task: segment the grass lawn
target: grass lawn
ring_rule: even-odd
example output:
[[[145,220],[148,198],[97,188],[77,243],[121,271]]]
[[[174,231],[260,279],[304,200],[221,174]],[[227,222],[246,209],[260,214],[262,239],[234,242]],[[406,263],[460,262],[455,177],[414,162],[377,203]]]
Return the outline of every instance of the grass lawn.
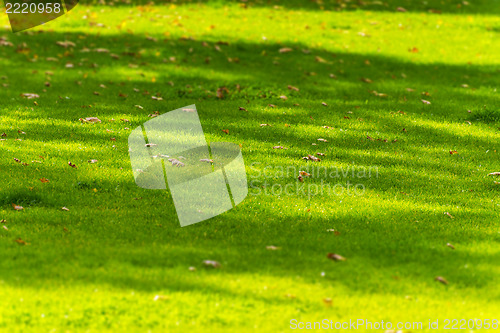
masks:
[[[15,34],[9,31],[7,15],[0,15],[0,135],[0,210],[0,296],[0,332],[143,332],[190,331],[201,332],[290,331],[290,321],[345,321],[363,319],[373,322],[423,322],[423,329],[402,329],[406,332],[444,331],[444,319],[500,319],[500,215],[499,186],[488,173],[500,171],[500,12],[499,1],[389,1],[360,3],[353,1],[280,1],[263,2],[195,2],[109,6],[81,4],[68,14],[41,27]],[[207,141],[226,141],[241,144],[250,186],[248,197],[236,208],[207,221],[181,228],[169,191],[142,190],[134,182],[128,152],[128,134],[156,112],[162,113],[196,103]],[[349,184],[359,184],[357,193],[319,191],[328,184],[345,190]],[[324,170],[298,183],[297,170]],[[326,154],[319,163],[301,158],[319,152]],[[337,262],[327,259],[327,253],[341,254],[347,260]],[[221,268],[204,268],[203,260],[219,261]],[[429,319],[440,320],[439,330],[427,329]],[[98,117],[102,123],[82,123],[79,118]],[[335,179],[329,173],[334,170],[351,170]],[[357,172],[371,168],[371,177],[362,177]],[[21,95],[26,92],[39,95],[31,100]],[[289,184],[301,191],[281,191]],[[434,280],[442,276],[449,284]]]

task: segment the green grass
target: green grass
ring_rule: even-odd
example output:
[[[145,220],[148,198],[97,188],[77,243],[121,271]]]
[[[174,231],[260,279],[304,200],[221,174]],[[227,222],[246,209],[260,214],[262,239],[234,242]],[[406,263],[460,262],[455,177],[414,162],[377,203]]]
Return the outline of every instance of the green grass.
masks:
[[[500,170],[499,150],[500,12],[494,1],[457,6],[460,2],[427,2],[393,1],[356,6],[347,1],[342,12],[337,2],[274,2],[268,3],[182,3],[151,6],[79,6],[67,15],[44,26],[14,35],[5,28],[1,33],[13,46],[0,46],[0,133],[7,133],[0,143],[0,216],[8,230],[0,229],[0,331],[10,332],[215,331],[242,332],[247,331],[288,332],[291,318],[303,321],[365,319],[370,321],[413,322],[440,319],[454,319],[497,319],[500,312],[498,281],[500,271],[499,186],[486,174]],[[169,191],[142,190],[135,185],[128,157],[127,139],[130,131],[151,118],[147,116],[156,111],[162,113],[195,103],[208,141],[227,141],[241,144],[251,186],[248,198],[233,210],[207,221],[180,229]],[[280,167],[302,169],[308,166],[328,168],[377,168],[379,177],[332,179],[323,175],[305,179],[306,192],[298,195],[272,195],[272,185],[297,184],[297,174],[280,174]],[[316,194],[312,185],[345,183],[364,184],[364,196]],[[318,152],[326,153],[321,162],[307,162],[301,157]],[[201,262],[207,259],[220,261],[220,269],[206,269]],[[347,258],[346,262],[334,262],[325,257],[331,251]],[[101,124],[82,124],[78,118],[100,117]],[[223,86],[229,91],[222,100],[216,97],[216,91]],[[56,41],[72,41],[77,46],[62,48]],[[26,100],[21,93],[38,93],[40,98]],[[434,281],[435,276],[444,276],[450,285]],[[6,15],[1,16],[0,27],[8,24]],[[276,251],[265,250],[269,244],[281,248]],[[287,89],[288,84],[300,88],[299,92]],[[25,207],[15,212],[11,203]],[[285,47],[293,49],[287,54],[278,51]],[[430,13],[428,9],[439,9],[443,14]],[[109,49],[109,53],[95,52],[99,48]],[[409,12],[396,12],[398,5]],[[19,237],[29,244],[15,243]],[[278,144],[289,149],[274,150]],[[155,295],[167,296],[155,302]],[[163,101],[152,100],[157,93]]]

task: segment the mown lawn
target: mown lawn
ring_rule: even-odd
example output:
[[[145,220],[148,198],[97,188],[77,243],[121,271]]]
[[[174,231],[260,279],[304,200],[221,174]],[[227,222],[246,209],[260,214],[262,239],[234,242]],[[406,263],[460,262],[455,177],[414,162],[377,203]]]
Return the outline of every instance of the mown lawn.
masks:
[[[368,2],[361,6],[347,1],[233,2],[98,6],[80,5],[67,15],[36,29],[12,35],[6,15],[0,16],[0,135],[0,210],[0,296],[0,332],[85,332],[246,331],[282,332],[290,330],[290,320],[306,321],[364,319],[371,321],[422,322],[426,327],[429,319],[499,319],[500,187],[488,173],[500,171],[500,8],[497,1]],[[241,144],[250,186],[249,195],[238,207],[210,220],[181,229],[169,191],[142,190],[134,182],[127,147],[128,134],[156,112],[162,113],[196,103],[207,141],[226,141]],[[362,185],[362,195],[319,192],[321,183],[346,187],[348,183]],[[314,167],[329,170],[353,170],[337,178],[318,173],[298,183],[298,171]],[[301,158],[319,152],[326,154],[318,163]],[[326,253],[341,254],[347,261],[333,262]],[[219,261],[221,268],[204,267],[203,260]],[[279,190],[289,184],[302,189],[286,194]],[[79,118],[98,117],[102,123],[82,123]],[[359,177],[357,170],[378,170],[369,177]],[[32,100],[21,96],[26,92],[39,95]],[[447,285],[434,280],[443,276]]]

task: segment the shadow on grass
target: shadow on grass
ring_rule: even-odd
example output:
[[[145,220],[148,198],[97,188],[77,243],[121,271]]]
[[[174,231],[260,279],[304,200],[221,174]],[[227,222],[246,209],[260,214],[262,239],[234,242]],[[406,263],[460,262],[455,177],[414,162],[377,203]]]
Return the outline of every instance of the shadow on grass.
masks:
[[[169,5],[205,4],[212,6],[223,6],[229,3],[241,6],[244,8],[253,7],[270,7],[278,9],[283,8],[289,10],[323,10],[336,11],[357,10],[398,12],[402,7],[405,11],[414,12],[427,12],[437,14],[445,13],[462,14],[471,14],[475,13],[488,14],[499,13],[498,9],[491,1],[483,0],[465,2],[446,0],[445,1],[435,0],[424,1],[404,0],[364,1],[358,0],[354,1],[342,0],[245,0],[247,1],[235,0],[158,0],[154,1],[144,0],[126,1],[112,1],[113,6],[147,5],[153,3],[156,5]],[[79,4],[88,5],[102,3],[95,0],[81,0]]]
[[[221,125],[231,127],[231,141],[248,142],[248,161],[265,160],[271,153],[258,151],[279,141],[293,143],[300,151],[285,153],[284,158],[300,159],[318,136],[282,130],[268,131],[258,126],[262,123],[291,124],[291,128],[303,126],[339,125],[347,111],[352,110],[369,125],[348,139],[337,137],[330,139],[335,147],[346,147],[345,151],[332,152],[339,163],[351,163],[358,150],[374,150],[374,143],[397,148],[389,143],[368,142],[365,135],[380,131],[380,111],[405,109],[412,120],[425,119],[458,122],[468,118],[449,114],[450,108],[498,107],[498,99],[481,91],[459,88],[465,74],[471,87],[497,87],[499,80],[495,66],[455,66],[443,64],[415,64],[380,56],[344,53],[333,54],[314,48],[309,55],[301,52],[305,45],[291,45],[294,53],[279,55],[280,45],[238,43],[222,47],[222,53],[213,52],[213,42],[204,48],[201,41],[171,41],[161,44],[177,58],[173,61],[143,55],[138,51],[152,46],[147,40],[133,36],[90,36],[82,43],[76,34],[43,33],[28,38],[30,46],[39,50],[39,61],[33,65],[37,72],[26,66],[26,57],[12,49],[2,49],[10,87],[0,90],[4,110],[16,110],[16,114],[2,113],[6,118],[13,117],[21,121],[35,118],[74,122],[80,117],[97,115],[105,120],[123,113],[134,117],[130,129],[149,119],[148,114],[156,110],[164,112],[197,102],[207,136],[221,136]],[[198,289],[229,293],[224,286],[210,286],[193,281],[170,280],[174,269],[183,270],[208,258],[223,261],[224,269],[213,274],[236,274],[258,273],[282,277],[303,274],[310,283],[317,282],[320,271],[327,271],[330,281],[357,291],[378,291],[380,280],[368,276],[380,269],[384,283],[392,279],[391,274],[425,283],[440,274],[455,282],[455,288],[493,288],[496,272],[475,268],[480,274],[472,275],[460,269],[466,263],[482,263],[493,267],[500,260],[498,253],[481,254],[458,250],[451,257],[445,243],[459,239],[464,248],[480,242],[498,243],[498,236],[478,232],[472,225],[492,215],[471,212],[462,221],[438,219],[430,209],[412,210],[405,207],[395,207],[366,216],[367,210],[343,214],[315,211],[304,213],[306,201],[297,198],[296,206],[305,205],[300,213],[288,212],[266,200],[258,205],[255,198],[224,215],[202,224],[180,229],[169,196],[135,188],[130,192],[113,193],[116,183],[110,179],[92,183],[90,174],[66,179],[70,185],[82,181],[87,185],[60,190],[81,205],[65,216],[56,218],[33,204],[42,232],[23,229],[31,244],[23,249],[6,238],[2,239],[4,280],[10,283],[41,284],[45,281],[90,283],[95,281],[117,287],[151,291],[159,289],[180,290]],[[34,121],[25,131],[36,134],[29,142],[34,146],[52,142],[83,142],[90,146],[109,142],[108,123],[77,127],[54,125],[51,132],[43,133]],[[419,147],[444,145],[457,140],[454,133],[408,123],[406,130],[420,134],[412,141],[400,142],[416,155]],[[64,61],[54,64],[43,60],[62,50],[50,48],[57,40],[78,40],[78,48],[69,51],[76,70],[64,68]],[[411,166],[439,178],[439,173],[463,175],[464,164],[431,165],[414,160]],[[93,43],[106,46],[122,57],[113,61],[107,54],[79,53],[79,48]],[[356,158],[363,165],[407,164],[402,160],[380,156]],[[401,135],[401,120],[382,119],[387,127],[380,136]],[[25,191],[1,201],[6,204],[13,199],[28,203],[43,196]],[[390,182],[376,183],[379,194],[397,187],[397,181],[408,176],[401,172]],[[338,252],[348,257],[347,263],[334,263],[325,258],[327,252]],[[18,95],[27,91],[40,92],[39,107]],[[495,144],[494,139],[474,137],[469,146],[489,147]],[[126,161],[126,133],[116,136],[122,158]],[[113,73],[132,62],[139,66],[117,78]],[[422,90],[430,93],[433,104],[427,107],[420,102]],[[269,252],[264,249],[269,240],[283,248],[281,252]],[[229,92],[223,101],[216,98],[216,90],[225,85]],[[107,266],[118,261],[125,271],[119,275]],[[109,190],[91,197],[87,194],[98,186]],[[51,232],[64,226],[74,232],[67,235]],[[373,90],[389,94],[386,102],[373,95]],[[338,237],[328,234],[326,230],[335,226],[342,232]],[[426,183],[427,175],[415,175],[414,183]],[[120,54],[124,44],[128,44],[133,56]],[[288,91],[288,84],[300,86],[300,92]],[[153,275],[136,276],[137,267]],[[411,197],[410,201],[425,204],[427,199]],[[51,77],[52,87],[43,88],[46,77]],[[163,96],[164,101],[152,101],[151,94]],[[124,187],[128,190],[135,186],[131,177]],[[315,61],[315,55],[327,59],[327,64]],[[361,77],[370,77],[372,84],[361,82]],[[71,155],[86,158],[84,152],[75,152]],[[321,205],[324,199],[315,197],[314,204]],[[19,222],[27,211],[12,218]],[[150,71],[156,74],[156,83],[151,82]],[[238,124],[255,122],[255,128]],[[286,102],[278,97],[284,94],[290,97]],[[321,107],[321,101],[328,101],[329,107]],[[239,110],[240,105],[246,107],[249,113]],[[119,92],[126,92],[127,98],[119,97]],[[455,184],[447,184],[447,190],[454,189]],[[237,56],[240,62],[227,62]],[[299,100],[302,106],[294,106],[294,100]],[[424,216],[422,225],[414,222]],[[133,197],[143,197],[142,201],[133,201]],[[401,221],[401,216],[409,216],[408,221]],[[373,66],[364,65],[367,58]],[[13,154],[6,148],[2,153]]]

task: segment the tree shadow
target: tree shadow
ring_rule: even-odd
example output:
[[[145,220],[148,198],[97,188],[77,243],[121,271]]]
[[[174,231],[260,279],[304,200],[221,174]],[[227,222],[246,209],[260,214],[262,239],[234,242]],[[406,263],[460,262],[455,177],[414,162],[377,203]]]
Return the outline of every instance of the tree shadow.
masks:
[[[277,9],[298,10],[346,11],[354,11],[358,10],[398,12],[402,11],[415,12],[426,12],[434,14],[448,13],[459,14],[495,14],[495,7],[491,2],[486,0],[463,2],[447,0],[446,1],[432,0],[421,2],[422,1],[402,0],[369,1],[355,0],[285,0],[248,0],[244,1],[238,0],[221,1],[213,0],[160,0],[152,2],[145,0],[134,0],[133,2],[124,0],[111,2],[113,6],[148,5],[153,3],[156,5],[186,5],[201,4],[213,6],[223,6],[229,3],[240,6],[244,8],[261,7],[269,7]],[[95,0],[82,0],[79,4],[104,4]]]
[[[25,65],[26,57],[14,48],[2,50],[10,87],[0,90],[4,110],[15,110],[1,116],[26,122],[30,145],[84,142],[98,147],[110,137],[105,128],[135,127],[150,119],[149,114],[157,110],[164,112],[197,102],[207,140],[243,142],[243,151],[249,162],[268,159],[276,142],[293,144],[295,150],[285,150],[279,160],[300,160],[320,134],[330,136],[331,152],[339,163],[351,163],[354,159],[363,165],[400,165],[431,173],[440,180],[439,173],[464,175],[464,164],[430,165],[424,161],[378,156],[357,156],[364,150],[393,152],[401,142],[416,156],[425,145],[438,147],[460,139],[453,132],[418,124],[417,120],[462,122],[469,117],[466,111],[487,105],[498,107],[498,98],[474,87],[497,87],[499,82],[497,68],[489,66],[408,63],[391,57],[346,53],[333,54],[317,48],[302,52],[306,45],[293,44],[291,54],[279,54],[280,45],[239,42],[220,46],[221,52],[215,51],[213,41],[168,40],[155,44],[136,36],[90,36],[82,43],[75,33],[42,33],[28,38],[30,46],[37,49],[40,60],[33,65],[37,72]],[[317,272],[325,271],[337,275],[330,280],[356,291],[377,290],[379,281],[368,276],[377,269],[388,275],[401,270],[406,278],[424,283],[440,273],[456,281],[457,290],[492,288],[497,273],[476,267],[481,274],[472,275],[458,268],[468,262],[495,266],[499,254],[478,254],[461,250],[448,254],[445,243],[459,238],[464,248],[480,242],[498,243],[498,237],[488,233],[489,222],[480,233],[469,225],[491,216],[482,211],[469,213],[462,221],[439,220],[428,208],[416,212],[405,206],[385,211],[384,222],[376,222],[379,216],[364,216],[365,210],[358,214],[321,212],[286,212],[265,200],[259,205],[254,198],[234,210],[201,224],[181,229],[177,225],[175,209],[168,194],[136,188],[130,171],[121,193],[116,192],[116,181],[105,177],[99,183],[98,194],[92,194],[93,185],[82,188],[55,188],[81,206],[70,215],[56,218],[36,205],[32,208],[44,229],[28,233],[31,244],[21,250],[9,239],[4,239],[3,279],[10,283],[35,284],[45,281],[89,283],[93,281],[116,287],[150,291],[163,288],[177,290],[199,289],[231,294],[224,286],[209,286],[193,281],[169,281],[171,270],[187,268],[209,258],[224,260],[224,271],[237,275],[253,272],[282,277],[303,273],[309,283],[317,282]],[[66,60],[53,63],[45,60],[54,55],[55,41],[76,40],[79,47],[70,50],[67,58],[76,68],[66,68]],[[122,164],[115,166],[127,168],[127,131],[115,135]],[[121,58],[117,60],[97,52],[79,53],[79,48],[92,45],[105,45]],[[473,137],[463,147],[496,147],[497,137]],[[75,126],[68,125],[85,116],[103,117],[103,124]],[[336,250],[349,258],[343,267],[327,260],[326,253]],[[139,50],[153,47],[165,49],[176,59],[163,59]],[[29,119],[38,118],[54,119],[53,131],[49,134]],[[329,125],[337,129],[349,127],[355,134],[345,137],[331,134],[321,125]],[[135,268],[119,276],[108,267],[115,261]],[[27,91],[40,93],[39,107],[18,95]],[[312,202],[297,198],[297,206],[320,206],[324,199],[318,197]],[[15,175],[26,173],[1,160],[0,167]],[[379,194],[397,187],[394,183],[376,183]],[[264,248],[271,239],[284,250],[271,253]],[[367,135],[377,138],[405,138],[396,143],[368,140]],[[132,118],[128,125],[108,122],[121,115]],[[136,268],[154,272],[150,277],[133,276]],[[465,110],[464,117],[449,113],[449,108],[460,108]],[[337,237],[325,231],[337,225],[342,235]],[[414,195],[408,201],[423,204],[429,200]],[[413,181],[418,184],[428,179],[426,175],[414,175]],[[88,159],[83,152],[64,152],[83,159]],[[217,98],[217,89],[225,87],[224,98]],[[467,75],[470,88],[459,87]],[[117,79],[116,72],[127,68],[127,73]],[[231,132],[229,137],[222,132],[221,123]],[[62,225],[73,231],[68,235],[61,232]],[[408,175],[400,171],[395,180],[404,179]],[[1,150],[6,157],[13,153],[10,148]],[[422,104],[421,99],[432,99],[432,105]],[[288,85],[300,87],[300,91],[288,90]],[[61,207],[51,199],[49,208]],[[463,180],[457,185],[448,183],[449,189],[467,182]],[[389,95],[384,97],[374,94],[374,90]],[[250,233],[263,236],[255,238],[246,237]],[[91,180],[93,173],[80,175]],[[62,262],[63,271],[53,262]],[[401,216],[409,216],[408,221],[400,221]],[[54,172],[65,172],[61,165]],[[11,216],[15,222],[23,215]],[[129,45],[125,55],[122,45]],[[317,55],[327,62],[316,61]],[[43,85],[49,78],[50,88]],[[35,191],[33,197],[44,197]],[[272,127],[259,127],[268,122]],[[0,131],[16,130],[0,127]],[[402,134],[402,125],[409,134]]]

